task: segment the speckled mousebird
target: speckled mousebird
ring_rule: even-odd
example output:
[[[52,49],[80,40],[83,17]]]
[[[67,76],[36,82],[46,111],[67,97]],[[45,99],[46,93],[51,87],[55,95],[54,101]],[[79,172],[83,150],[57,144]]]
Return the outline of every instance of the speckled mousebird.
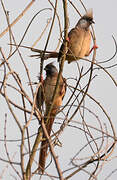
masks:
[[[55,99],[53,103],[53,107],[52,107],[48,121],[49,122],[46,122],[48,113],[52,102],[52,99],[56,84],[58,75],[58,71],[56,67],[51,63],[49,63],[45,68],[44,70],[46,71],[46,78],[43,82],[42,85],[43,86],[39,88],[37,95],[36,102],[37,106],[41,111],[41,108],[44,102],[45,102],[45,108],[44,119],[47,131],[49,136],[50,136],[53,123],[56,115],[58,111],[59,110],[66,92],[66,82],[62,75],[60,77],[58,88],[57,93],[56,91]],[[44,173],[45,163],[46,163],[47,151],[49,144],[48,146],[48,141],[47,141],[45,136],[43,133],[43,139],[44,139],[41,143],[40,153],[39,162],[39,172],[40,170],[43,174]],[[42,89],[43,87],[43,91]]]
[[[76,28],[71,29],[71,30],[68,34],[68,46],[67,44],[68,50],[66,55],[66,59],[70,64],[73,61],[75,61],[89,55],[90,51],[91,37],[91,33],[90,28],[89,28],[92,23],[94,23],[93,18],[93,13],[91,8],[85,15],[81,17],[75,27]],[[64,42],[61,46],[59,53],[58,60],[59,62],[61,58],[64,45]]]
[[[93,17],[93,13],[92,9],[89,9],[85,15],[81,17],[75,27],[73,29],[72,28],[68,34],[67,44],[68,50],[66,56],[66,60],[70,63],[77,60],[89,55],[92,50],[97,47],[96,45],[90,50],[91,39],[91,35],[90,26],[93,22],[94,24]],[[63,42],[60,48],[59,53],[55,52],[49,52],[49,51],[45,53],[44,58],[44,59],[53,58],[58,58],[59,63],[61,60],[63,50],[64,46],[64,42]],[[40,54],[36,55],[32,55],[32,57],[41,57],[42,50],[40,50]]]

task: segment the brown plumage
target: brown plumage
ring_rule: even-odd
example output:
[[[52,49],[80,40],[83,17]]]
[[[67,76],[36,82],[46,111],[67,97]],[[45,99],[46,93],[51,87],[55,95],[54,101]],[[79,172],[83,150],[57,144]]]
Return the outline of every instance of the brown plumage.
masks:
[[[89,10],[84,16],[80,18],[80,19],[76,25],[68,34],[68,43],[67,48],[68,46],[68,51],[66,56],[66,60],[70,63],[73,61],[75,61],[84,57],[84,56],[88,56],[90,51],[91,37],[91,33],[89,27],[92,23],[94,23],[93,19],[93,15],[92,10]],[[58,60],[59,62],[61,58],[64,45],[64,42],[61,47],[59,53]]]
[[[90,53],[91,35],[90,26],[93,22],[94,24],[93,17],[93,13],[91,9],[85,14],[85,15],[81,17],[76,25],[68,34],[68,41],[67,45],[68,49],[66,56],[66,60],[70,63],[73,61],[75,61],[89,55]],[[58,58],[59,63],[61,61],[62,53],[63,55],[64,41],[60,48],[59,53],[55,52],[49,52],[49,51],[45,53],[44,59],[53,58]],[[40,51],[40,54],[38,55],[32,55],[32,57],[41,57],[41,53],[44,51]],[[96,48],[98,48],[94,46],[92,49]]]
[[[65,80],[61,75],[60,79],[58,89],[55,96],[55,101],[53,102],[53,106],[47,123],[46,120],[48,113],[52,100],[52,98],[56,84],[57,79],[58,75],[58,72],[55,66],[51,63],[45,67],[46,73],[46,78],[43,83],[43,91],[41,86],[41,88],[39,88],[37,95],[37,105],[40,110],[44,101],[45,103],[46,108],[44,116],[44,120],[46,124],[46,128],[49,136],[50,136],[53,123],[56,115],[62,103],[62,100],[65,94],[66,90],[66,85]],[[45,164],[46,160],[48,145],[48,141],[46,140],[43,140],[41,144],[40,154],[39,161],[39,169],[43,174],[44,172]],[[43,138],[44,138],[47,139],[46,138],[43,134]],[[40,100],[40,98],[41,99],[41,103]],[[41,94],[41,98],[40,97]]]

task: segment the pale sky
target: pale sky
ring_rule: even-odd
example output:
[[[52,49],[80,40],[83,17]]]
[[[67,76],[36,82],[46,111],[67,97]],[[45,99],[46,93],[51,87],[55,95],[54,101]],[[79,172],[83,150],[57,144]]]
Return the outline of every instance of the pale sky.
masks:
[[[91,8],[93,9],[95,25],[93,26],[95,31],[98,48],[97,52],[96,61],[97,63],[105,60],[110,58],[114,54],[115,50],[114,42],[112,38],[112,34],[117,40],[117,25],[116,21],[117,13],[117,0],[109,1],[105,0],[101,1],[97,0],[84,0],[83,2],[87,9]],[[105,108],[113,124],[116,131],[117,131],[117,125],[116,121],[117,113],[117,102],[116,87],[110,77],[101,70],[96,70],[93,74],[98,76],[92,82],[88,92],[90,94]],[[55,148],[55,151],[58,155],[61,168],[64,170],[70,167],[70,161],[74,156],[87,142],[83,133],[83,132],[78,129],[72,128],[67,127],[61,135],[60,140],[62,144],[61,148],[59,147]],[[43,1],[36,0],[30,9],[25,15],[12,29],[15,38],[17,43],[19,43],[22,37],[24,32],[32,17],[40,10],[44,8],[49,8],[51,7],[47,0]],[[48,19],[53,15],[51,11],[47,10],[39,14],[33,22],[27,33],[26,37],[24,38],[23,45],[32,46],[32,45],[40,35],[45,26]],[[20,133],[13,118],[9,113],[8,107],[5,102],[1,95],[0,98],[0,107],[1,111],[0,126],[0,139],[4,139],[4,129],[5,113],[7,113],[7,139],[20,139]],[[37,81],[37,77],[39,73],[39,69],[40,61],[39,59],[36,60],[29,57],[33,53],[26,49],[21,49],[22,55],[29,70],[31,78],[31,81]],[[9,12],[11,22],[18,16],[30,1],[31,0],[26,1],[22,0],[18,1],[14,0],[5,0],[4,3],[5,7]],[[13,69],[19,74],[22,80],[26,89],[28,80],[23,66],[17,53],[10,59],[10,64]],[[110,132],[110,127],[109,123],[104,116],[103,112],[96,107],[94,103],[86,99],[86,106],[97,114],[103,125],[108,132]],[[112,160],[112,161],[105,163],[102,170],[97,177],[97,179],[102,180],[106,180],[105,178],[114,170],[116,169],[117,159]],[[52,33],[51,39],[48,45],[47,49],[55,51],[59,37],[59,28],[56,20]],[[76,78],[78,74],[77,73],[77,67],[76,63],[72,63],[69,65],[65,62],[63,74],[65,78],[72,77]],[[70,25],[69,30],[76,24],[80,17],[72,7],[70,4],[68,7],[68,13]],[[9,50],[8,42],[9,43],[8,32],[0,40],[0,45],[7,57]],[[10,166],[3,175],[2,180],[10,180],[15,179],[10,175],[15,175],[16,179],[19,179]],[[17,157],[20,143],[16,146],[16,144],[7,142],[8,148],[12,158],[15,152]],[[5,29],[7,25],[3,10],[0,3],[1,20],[0,23],[0,33]],[[42,38],[36,46],[36,48],[43,49],[45,45],[46,39],[48,35],[49,27],[46,32]],[[86,112],[86,123],[95,126],[99,125],[93,118],[90,114]],[[75,180],[80,179],[85,180],[89,178],[86,172],[81,172],[70,179]],[[85,12],[79,0],[71,0],[76,6],[83,16]],[[12,100],[17,103],[21,103],[14,93],[8,88],[7,92]],[[63,21],[63,17],[62,0],[59,0],[58,8],[58,12],[62,23]],[[4,143],[1,141],[0,150],[0,158],[7,158],[4,147]],[[115,68],[107,69],[117,82],[117,67],[113,67]],[[31,134],[37,133],[38,123],[34,121],[31,127]],[[81,157],[85,158],[91,156],[90,152],[89,147],[81,153]],[[0,176],[7,164],[0,162],[1,171],[0,172]],[[116,57],[109,63],[105,64],[105,66],[116,64]],[[117,176],[117,172],[116,172],[107,180],[114,180]],[[22,123],[23,113],[17,114],[20,118]],[[95,133],[95,138],[99,136],[96,130],[94,133],[92,129],[93,136]],[[51,167],[49,172],[56,172],[54,167]],[[93,169],[93,165],[86,167],[87,172],[91,168]],[[116,156],[117,147],[113,153],[112,157]],[[62,104],[64,104],[68,97],[69,91]],[[86,63],[80,61],[79,63],[85,67]],[[12,83],[14,79],[9,78],[8,82]],[[35,176],[31,179],[38,180],[38,176]],[[109,143],[113,142],[107,139],[104,141]],[[58,66],[56,59],[52,60]],[[41,179],[43,180],[49,179],[45,177]],[[49,59],[45,64],[50,63]],[[76,116],[73,121],[77,121]],[[15,112],[19,112],[15,108]],[[19,157],[15,158],[19,161]],[[81,127],[80,124],[76,126]],[[92,55],[89,57],[92,58]]]

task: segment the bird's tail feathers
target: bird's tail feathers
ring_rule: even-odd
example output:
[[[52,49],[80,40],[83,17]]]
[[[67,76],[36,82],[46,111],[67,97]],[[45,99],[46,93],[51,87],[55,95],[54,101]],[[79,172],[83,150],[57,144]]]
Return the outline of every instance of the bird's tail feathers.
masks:
[[[45,53],[44,58],[44,60],[46,60],[50,58],[57,58],[59,53],[57,52],[52,52],[50,53]],[[40,58],[42,57],[42,53],[38,54],[29,56],[31,57],[35,57]]]
[[[46,140],[45,134],[44,136],[43,134],[43,138],[45,138],[42,142],[41,145],[40,153],[39,158],[39,171],[43,172],[42,173],[43,175],[44,172],[46,160],[48,147],[49,146],[48,141],[49,140]],[[56,115],[57,110],[53,109],[55,110],[52,110],[50,114],[50,118],[48,120],[48,124],[47,122],[46,129],[47,131],[49,136],[50,136],[52,128],[53,123]],[[46,117],[45,120],[46,122]]]

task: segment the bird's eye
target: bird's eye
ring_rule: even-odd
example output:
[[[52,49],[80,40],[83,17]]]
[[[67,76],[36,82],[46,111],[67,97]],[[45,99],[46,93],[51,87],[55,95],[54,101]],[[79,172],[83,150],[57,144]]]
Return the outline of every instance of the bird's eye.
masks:
[[[81,29],[82,28],[86,28],[87,26],[87,20],[86,19],[82,19],[80,22]]]
[[[84,19],[82,19],[81,22],[81,24],[87,24],[87,21]]]

